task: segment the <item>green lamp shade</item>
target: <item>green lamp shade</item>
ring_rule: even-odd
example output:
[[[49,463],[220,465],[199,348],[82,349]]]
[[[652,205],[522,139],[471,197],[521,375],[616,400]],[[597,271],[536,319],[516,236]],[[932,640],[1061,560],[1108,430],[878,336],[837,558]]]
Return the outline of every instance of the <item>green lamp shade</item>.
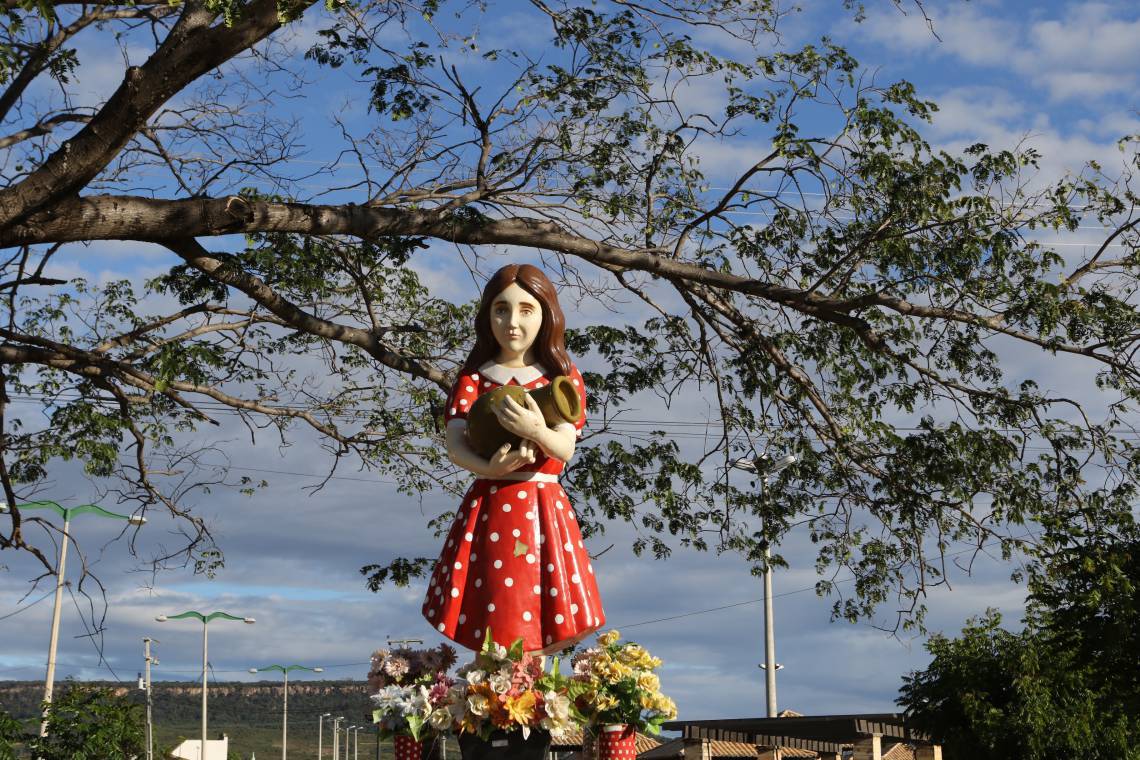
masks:
[[[521,442],[520,437],[504,429],[500,424],[494,410],[505,398],[510,397],[523,406],[527,405],[524,397],[528,394],[535,400],[542,413],[547,425],[551,427],[567,422],[576,423],[582,415],[581,396],[569,377],[558,375],[547,385],[528,391],[520,386],[502,386],[479,396],[471,408],[467,420],[467,440],[472,449],[486,459],[506,443],[516,446]]]

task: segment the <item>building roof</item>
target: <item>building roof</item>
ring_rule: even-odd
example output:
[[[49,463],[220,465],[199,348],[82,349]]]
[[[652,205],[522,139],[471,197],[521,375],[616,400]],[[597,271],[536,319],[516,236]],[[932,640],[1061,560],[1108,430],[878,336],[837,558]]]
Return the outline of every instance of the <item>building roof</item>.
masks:
[[[913,745],[905,743],[897,743],[882,752],[881,756],[882,760],[915,760],[916,754]]]
[[[928,742],[930,738],[907,725],[904,716],[897,714],[854,714],[847,715],[803,716],[685,721],[673,721],[665,724],[663,728],[682,732],[683,737],[739,742],[771,747],[795,748],[817,752],[838,752],[865,736],[878,734],[888,740],[892,739],[910,742]]]
[[[710,755],[714,758],[760,758],[769,756],[772,748],[760,748],[748,743],[740,742],[709,740]],[[674,739],[651,750],[638,755],[638,760],[667,760],[684,756],[684,739]],[[782,748],[782,758],[818,758],[817,753],[793,748]]]

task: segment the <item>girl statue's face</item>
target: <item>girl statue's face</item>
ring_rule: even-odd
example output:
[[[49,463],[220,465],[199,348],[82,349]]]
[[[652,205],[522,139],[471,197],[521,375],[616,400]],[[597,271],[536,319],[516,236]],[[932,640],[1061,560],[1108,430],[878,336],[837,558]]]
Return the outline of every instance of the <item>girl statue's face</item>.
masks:
[[[499,362],[511,362],[520,360],[532,364],[531,357],[527,355],[538,336],[542,323],[542,311],[541,306],[536,298],[516,283],[512,283],[495,297],[490,312],[492,332],[500,348]]]

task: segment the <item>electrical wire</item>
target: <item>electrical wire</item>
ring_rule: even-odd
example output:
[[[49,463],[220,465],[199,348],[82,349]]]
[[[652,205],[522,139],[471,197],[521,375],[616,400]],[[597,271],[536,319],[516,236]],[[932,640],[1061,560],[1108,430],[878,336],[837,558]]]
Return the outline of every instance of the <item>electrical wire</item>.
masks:
[[[0,621],[2,621],[15,616],[24,612],[41,602],[54,593],[55,589],[54,587],[50,589],[43,595],[34,601],[24,606],[18,606],[15,610],[0,617]]]

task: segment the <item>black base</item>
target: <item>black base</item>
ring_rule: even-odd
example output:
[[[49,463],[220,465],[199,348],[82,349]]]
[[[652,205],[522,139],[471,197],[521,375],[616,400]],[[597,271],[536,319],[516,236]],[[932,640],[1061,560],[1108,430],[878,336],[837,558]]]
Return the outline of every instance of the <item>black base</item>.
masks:
[[[490,739],[486,741],[472,734],[461,734],[458,739],[463,760],[544,760],[551,744],[551,737],[548,731],[532,730],[528,738],[524,740],[521,731],[496,731],[492,733]]]

